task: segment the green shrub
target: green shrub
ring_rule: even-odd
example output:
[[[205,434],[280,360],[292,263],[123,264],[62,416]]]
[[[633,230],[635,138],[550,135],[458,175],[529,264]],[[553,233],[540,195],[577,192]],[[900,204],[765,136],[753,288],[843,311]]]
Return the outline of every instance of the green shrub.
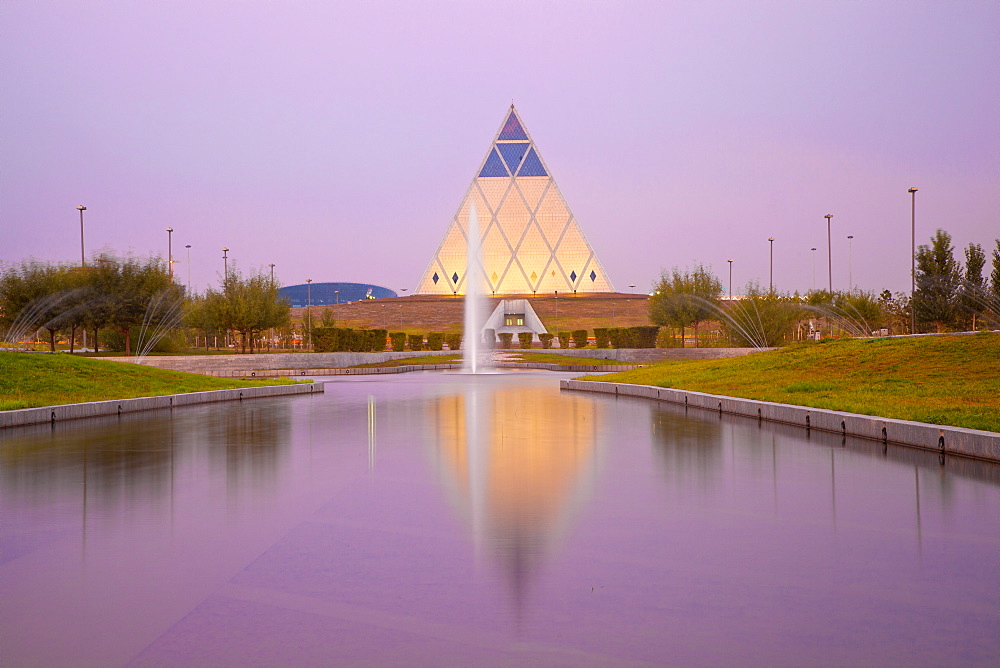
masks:
[[[445,334],[441,332],[432,332],[427,335],[427,349],[434,351],[442,351],[445,338]]]
[[[632,328],[635,332],[636,347],[641,348],[655,348],[659,330],[659,326],[636,326]]]
[[[572,336],[574,347],[578,348],[582,348],[586,347],[588,338],[587,330],[575,330],[572,332]]]
[[[488,328],[483,330],[483,338],[485,349],[492,349],[496,348],[497,337],[495,329]]]
[[[410,334],[407,338],[408,345],[411,351],[422,351],[424,346],[423,341],[423,335],[417,334]]]
[[[611,345],[611,340],[608,332],[608,328],[595,328],[594,331],[596,347],[599,348],[609,348]]]
[[[391,342],[393,352],[400,352],[405,350],[405,345],[407,336],[405,332],[394,332],[389,335]]]
[[[552,345],[553,338],[555,338],[553,334],[549,333],[542,333],[538,335],[538,337],[541,343],[543,349],[550,349]]]
[[[460,331],[459,333],[450,333],[445,336],[445,340],[448,346],[449,350],[454,351],[460,350],[463,342],[463,335]]]
[[[557,334],[560,344],[560,348],[564,349],[568,349],[570,346],[570,332],[566,331],[561,331]]]
[[[503,349],[510,349],[512,344],[513,336],[513,332],[502,332],[498,334],[500,341],[500,347]]]
[[[519,347],[522,349],[530,349],[532,345],[534,334],[531,332],[518,332]]]

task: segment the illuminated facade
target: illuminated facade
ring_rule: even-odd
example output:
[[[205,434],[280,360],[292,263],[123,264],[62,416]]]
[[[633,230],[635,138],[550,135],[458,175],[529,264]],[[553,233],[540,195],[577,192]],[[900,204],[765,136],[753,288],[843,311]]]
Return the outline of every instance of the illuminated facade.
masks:
[[[470,202],[475,202],[482,237],[483,269],[482,286],[494,294],[523,294],[564,292],[613,292],[614,288],[564,199],[532,140],[520,120],[517,110],[512,104],[440,245],[416,289],[415,294],[464,294],[467,241],[466,234]]]

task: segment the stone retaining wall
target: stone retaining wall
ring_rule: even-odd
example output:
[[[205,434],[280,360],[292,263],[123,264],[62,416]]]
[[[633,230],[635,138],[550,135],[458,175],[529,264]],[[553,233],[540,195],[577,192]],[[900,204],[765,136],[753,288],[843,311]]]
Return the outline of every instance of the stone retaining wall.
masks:
[[[257,387],[187,393],[161,396],[71,404],[6,411],[0,411],[0,428],[11,427],[91,417],[121,415],[139,411],[225,401],[240,401],[245,399],[324,392],[323,383],[303,383],[301,384]]]
[[[564,390],[585,391],[645,398],[673,403],[723,414],[732,414],[764,421],[774,422],[890,443],[991,461],[1000,462],[1000,433],[877,417],[830,410],[760,401],[652,386],[592,381],[562,380],[560,386]]]
[[[614,360],[628,364],[639,364],[670,360],[717,359],[742,356],[761,351],[754,348],[663,348],[641,349],[600,349],[594,348],[568,349],[554,348],[546,351],[555,354],[594,359],[601,359]]]

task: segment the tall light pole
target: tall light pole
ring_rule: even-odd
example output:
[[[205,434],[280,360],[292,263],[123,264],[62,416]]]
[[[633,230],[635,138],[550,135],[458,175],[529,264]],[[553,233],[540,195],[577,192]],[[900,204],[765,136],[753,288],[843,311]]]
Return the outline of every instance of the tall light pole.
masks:
[[[775,239],[773,236],[768,238],[770,249],[770,263],[769,286],[769,292],[773,292],[773,243]]]
[[[228,280],[228,267],[227,254],[229,250],[226,246],[222,250],[224,254],[223,256],[224,262],[224,274],[223,287],[227,286]]]
[[[340,290],[335,290],[335,302],[339,307],[339,294]]]
[[[847,238],[849,242],[849,291],[853,291],[853,284],[852,261],[852,245],[853,235],[848,235]]]
[[[173,228],[169,227],[165,228],[168,233],[168,267],[169,275],[172,282],[174,275],[173,267],[172,250],[172,236]]]
[[[84,236],[84,214],[83,212],[87,210],[87,207],[83,205],[80,205],[75,208],[80,212],[81,247],[81,266],[85,267]]]
[[[829,291],[832,295],[833,292],[832,287],[832,249],[831,226],[831,220],[833,216],[832,214],[826,214],[824,217],[826,218],[828,225],[828,263],[829,285]]]
[[[915,284],[915,195],[918,190],[918,187],[912,187],[907,190],[911,195],[911,295],[910,299],[911,321],[911,334],[915,334],[915,311],[914,306]]]
[[[185,247],[187,250],[187,257],[188,279],[187,284],[188,292],[190,295],[191,289],[191,271],[190,250],[192,246],[188,243]]]
[[[307,279],[307,307],[308,329],[308,341],[309,349],[312,350],[312,337],[311,314],[311,285],[312,279]]]
[[[269,263],[270,271],[270,280],[273,286],[274,282],[274,267],[277,266],[273,263],[271,263],[270,265]]]
[[[816,247],[811,248],[812,254],[812,290],[815,291],[816,287],[816,272],[815,251],[817,251]]]
[[[729,269],[729,301],[731,302],[733,297],[732,296],[733,292],[732,291],[732,273],[733,259],[728,259]]]

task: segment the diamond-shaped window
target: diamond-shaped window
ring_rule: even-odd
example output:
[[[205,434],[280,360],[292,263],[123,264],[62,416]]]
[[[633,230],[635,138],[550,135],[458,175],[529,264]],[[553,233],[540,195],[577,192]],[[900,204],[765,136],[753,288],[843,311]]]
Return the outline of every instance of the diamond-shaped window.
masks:
[[[597,276],[595,272],[593,270],[590,274],[590,279],[591,277],[592,282],[595,281]]]
[[[457,284],[459,277],[457,273],[458,272],[454,273],[453,274],[452,279],[453,283]]]
[[[577,275],[574,269],[574,271],[571,272],[570,277],[572,282],[575,282],[577,278]]]
[[[439,275],[435,272],[432,277],[432,280],[435,285],[439,280]]]

